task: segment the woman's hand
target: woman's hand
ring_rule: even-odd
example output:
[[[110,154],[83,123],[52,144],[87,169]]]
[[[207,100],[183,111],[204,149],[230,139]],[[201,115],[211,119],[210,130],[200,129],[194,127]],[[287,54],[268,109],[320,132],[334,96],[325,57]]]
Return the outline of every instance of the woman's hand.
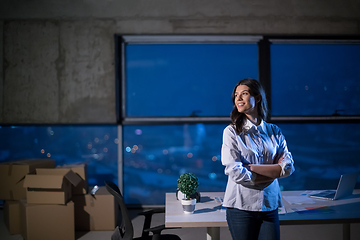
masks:
[[[280,156],[279,160],[277,160],[277,162],[278,164],[282,162],[284,158],[284,154],[282,152],[281,158]],[[277,153],[274,158],[274,162],[276,162],[276,159],[278,155],[278,153]]]

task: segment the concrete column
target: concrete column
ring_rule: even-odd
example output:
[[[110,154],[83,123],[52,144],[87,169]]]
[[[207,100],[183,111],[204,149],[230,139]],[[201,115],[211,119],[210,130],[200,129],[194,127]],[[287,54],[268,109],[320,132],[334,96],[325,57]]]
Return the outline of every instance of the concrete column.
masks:
[[[60,55],[62,67],[58,67],[59,73],[60,87],[59,91],[60,97],[60,122],[65,123],[116,123],[115,95],[116,93],[115,87],[114,50],[114,21],[83,20],[78,21],[62,21],[60,28]]]
[[[4,62],[5,66],[3,70],[4,72],[3,89],[4,93],[3,102],[3,123],[54,123],[58,122],[59,116],[59,94],[58,96],[59,83],[57,78],[56,63],[59,51],[59,30],[56,22],[50,21],[8,21],[3,25],[4,33]]]

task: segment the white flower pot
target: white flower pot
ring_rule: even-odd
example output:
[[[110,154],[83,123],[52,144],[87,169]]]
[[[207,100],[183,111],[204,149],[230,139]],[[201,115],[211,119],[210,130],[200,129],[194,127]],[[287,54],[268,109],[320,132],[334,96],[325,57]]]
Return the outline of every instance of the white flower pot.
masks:
[[[181,202],[185,214],[192,214],[194,212],[196,203],[196,199],[189,199],[191,200],[182,199]]]

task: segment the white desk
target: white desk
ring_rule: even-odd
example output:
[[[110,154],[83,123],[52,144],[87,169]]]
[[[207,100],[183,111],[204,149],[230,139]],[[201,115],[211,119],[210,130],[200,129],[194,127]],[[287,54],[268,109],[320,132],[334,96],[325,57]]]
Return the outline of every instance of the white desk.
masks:
[[[288,213],[279,215],[281,225],[297,225],[320,224],[343,224],[343,239],[350,239],[350,223],[360,222],[360,190],[355,190],[353,196],[347,198],[334,201],[320,200],[311,198],[312,203],[308,203],[299,205],[291,204],[284,200],[283,202],[287,212]],[[224,193],[220,192],[201,192],[201,202],[196,204],[195,210],[193,214],[184,214],[180,201],[176,200],[175,193],[166,193],[166,198],[165,227],[207,227],[207,240],[216,240],[220,239],[220,227],[227,227],[226,216],[226,212],[221,210],[221,204],[215,200],[215,197],[223,197]],[[308,207],[319,207],[322,206],[328,206],[326,214],[321,213],[321,211],[306,211],[301,213],[295,212],[291,209],[296,208],[298,209]],[[296,196],[303,197],[304,191],[282,191],[283,198],[289,196]]]
[[[220,239],[220,227],[227,227],[226,215],[226,211],[221,211],[221,203],[215,202],[215,197],[223,197],[225,193],[221,192],[201,192],[201,199],[200,203],[197,203],[195,210],[193,214],[184,214],[182,207],[181,202],[176,199],[175,193],[166,193],[165,218],[165,227],[207,227],[207,239],[217,240]]]

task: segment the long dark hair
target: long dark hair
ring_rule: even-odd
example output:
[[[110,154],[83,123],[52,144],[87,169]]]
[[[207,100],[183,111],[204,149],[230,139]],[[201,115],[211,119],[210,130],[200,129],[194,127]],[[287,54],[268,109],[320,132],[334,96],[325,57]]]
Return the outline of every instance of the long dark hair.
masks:
[[[255,97],[259,95],[261,96],[260,102],[257,103],[257,109],[258,115],[261,120],[266,120],[268,112],[268,107],[265,92],[261,84],[256,80],[251,78],[247,78],[238,82],[235,86],[232,93],[232,101],[234,108],[231,113],[230,115],[232,123],[234,126],[237,133],[239,134],[243,131],[243,127],[245,122],[246,117],[244,113],[239,113],[235,104],[235,96],[236,88],[240,85],[245,85],[249,87],[249,89],[250,95]]]

